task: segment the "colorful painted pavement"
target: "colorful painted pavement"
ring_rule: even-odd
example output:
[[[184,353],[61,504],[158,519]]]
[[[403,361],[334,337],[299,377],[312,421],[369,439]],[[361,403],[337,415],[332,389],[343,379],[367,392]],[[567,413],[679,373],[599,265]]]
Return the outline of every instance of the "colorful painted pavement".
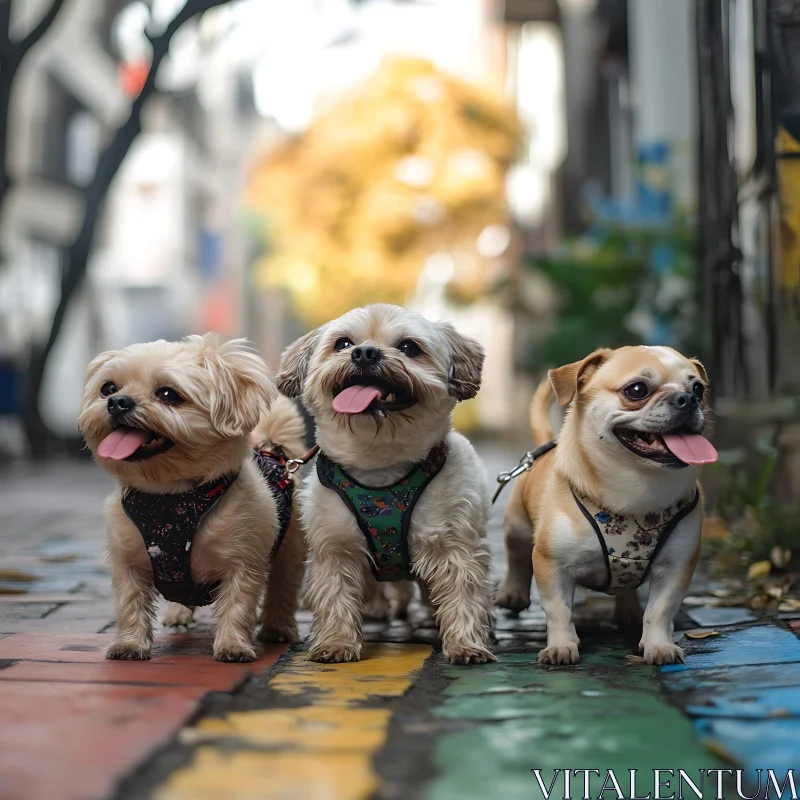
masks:
[[[103,556],[98,502],[107,487],[90,467],[44,476],[16,475],[4,480],[0,501],[0,800],[87,800],[95,798],[186,800],[213,798],[302,800],[523,798],[562,797],[765,797],[767,774],[756,770],[774,770],[781,785],[789,769],[800,770],[800,620],[715,619],[716,637],[680,641],[687,653],[686,664],[657,670],[630,656],[636,643],[620,639],[608,621],[607,599],[581,594],[577,608],[584,658],[577,668],[548,668],[535,663],[544,635],[544,616],[536,604],[518,618],[497,616],[498,663],[477,667],[450,667],[436,651],[432,626],[419,616],[407,624],[368,623],[364,659],[356,665],[318,665],[305,661],[303,651],[269,646],[254,665],[212,663],[208,616],[191,633],[160,635],[155,659],[146,663],[105,661],[101,651],[112,635],[113,615]],[[491,531],[495,562],[502,569],[497,521]],[[789,786],[780,794],[771,788],[768,797],[792,797]],[[681,616],[683,628],[702,624]],[[308,612],[300,612],[301,626],[307,631]],[[737,787],[736,767],[745,770]]]

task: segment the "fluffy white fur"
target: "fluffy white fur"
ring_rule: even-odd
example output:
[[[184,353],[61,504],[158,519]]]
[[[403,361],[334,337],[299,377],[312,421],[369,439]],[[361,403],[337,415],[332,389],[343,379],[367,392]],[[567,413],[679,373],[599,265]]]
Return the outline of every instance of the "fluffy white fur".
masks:
[[[156,594],[152,579],[152,569],[141,535],[121,508],[121,495],[128,486],[148,493],[179,493],[226,474],[239,472],[239,478],[202,523],[193,540],[192,571],[195,582],[222,581],[214,606],[217,628],[213,649],[215,660],[245,661],[254,659],[253,637],[258,602],[266,584],[269,557],[277,534],[276,502],[250,455],[250,434],[277,394],[266,364],[240,340],[224,343],[211,333],[174,342],[160,341],[103,353],[88,365],[79,426],[95,458],[119,483],[106,502],[110,560],[117,607],[117,635],[106,656],[117,659],[148,659],[151,655]],[[136,407],[124,424],[156,433],[174,442],[173,448],[142,461],[115,461],[98,457],[97,448],[113,428],[102,386],[113,381],[117,392],[133,398]],[[292,640],[298,638],[293,609],[268,600],[262,630]],[[167,613],[166,624],[189,624],[193,611],[173,604]],[[172,387],[184,400],[176,405],[165,405],[155,394],[164,387]],[[302,545],[296,569],[302,571]],[[273,589],[280,587],[277,578],[273,580]]]
[[[324,452],[363,484],[381,486],[399,480],[438,443],[445,439],[449,451],[445,466],[426,489],[413,512],[409,535],[409,548],[416,578],[426,586],[436,611],[444,651],[453,663],[480,663],[494,658],[487,647],[490,625],[489,550],[484,536],[490,496],[486,475],[470,443],[452,429],[452,412],[457,402],[478,393],[483,357],[482,348],[446,323],[434,323],[399,307],[380,304],[356,309],[306,335],[285,351],[277,378],[280,390],[291,396],[301,396],[316,420],[317,441]],[[313,472],[303,487],[301,512],[310,552],[307,600],[314,613],[309,659],[326,662],[354,661],[360,659],[365,592],[371,579],[365,540],[349,510],[335,493],[321,485]],[[348,348],[337,353],[334,345],[345,336],[355,345],[371,345],[382,350],[381,377],[391,384],[404,386],[418,402],[405,410],[344,415],[333,412],[332,401],[337,389],[355,370]],[[409,338],[418,344],[423,353],[412,359],[396,347]]]

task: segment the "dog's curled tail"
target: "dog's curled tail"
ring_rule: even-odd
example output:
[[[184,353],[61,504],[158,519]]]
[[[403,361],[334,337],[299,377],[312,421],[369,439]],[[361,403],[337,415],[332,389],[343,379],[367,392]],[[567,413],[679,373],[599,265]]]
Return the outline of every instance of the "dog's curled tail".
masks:
[[[278,395],[273,401],[269,410],[263,414],[257,427],[251,434],[251,445],[257,450],[272,450],[278,446],[282,447],[289,458],[301,458],[308,448],[305,441],[306,430],[304,420],[295,403],[285,395]]]
[[[552,388],[549,379],[545,378],[538,386],[533,396],[530,407],[530,425],[535,446],[538,447],[552,440],[553,434],[549,419],[549,411],[553,396]]]

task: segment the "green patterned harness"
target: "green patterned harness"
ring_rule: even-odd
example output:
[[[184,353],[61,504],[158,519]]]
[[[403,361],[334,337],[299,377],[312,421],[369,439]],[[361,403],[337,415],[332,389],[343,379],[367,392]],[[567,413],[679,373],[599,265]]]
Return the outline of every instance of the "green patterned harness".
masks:
[[[367,542],[370,565],[377,581],[396,581],[413,579],[408,546],[408,535],[412,512],[423,491],[444,466],[447,455],[446,443],[442,442],[431,450],[425,459],[416,465],[404,478],[392,485],[383,487],[372,487],[360,485],[339,465],[330,460],[324,453],[320,452],[317,461],[317,473],[322,484],[338,494],[353,515]]]

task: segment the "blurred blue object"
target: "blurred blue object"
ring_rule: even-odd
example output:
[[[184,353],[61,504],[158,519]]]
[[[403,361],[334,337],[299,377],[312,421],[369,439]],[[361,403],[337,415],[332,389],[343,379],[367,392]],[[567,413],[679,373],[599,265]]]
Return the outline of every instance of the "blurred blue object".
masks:
[[[210,282],[216,279],[220,273],[221,265],[222,238],[218,233],[207,229],[200,230],[198,246],[198,258],[200,273],[206,281]]]
[[[8,362],[0,362],[0,415],[12,415],[21,416],[23,404],[23,373],[15,364]]]

